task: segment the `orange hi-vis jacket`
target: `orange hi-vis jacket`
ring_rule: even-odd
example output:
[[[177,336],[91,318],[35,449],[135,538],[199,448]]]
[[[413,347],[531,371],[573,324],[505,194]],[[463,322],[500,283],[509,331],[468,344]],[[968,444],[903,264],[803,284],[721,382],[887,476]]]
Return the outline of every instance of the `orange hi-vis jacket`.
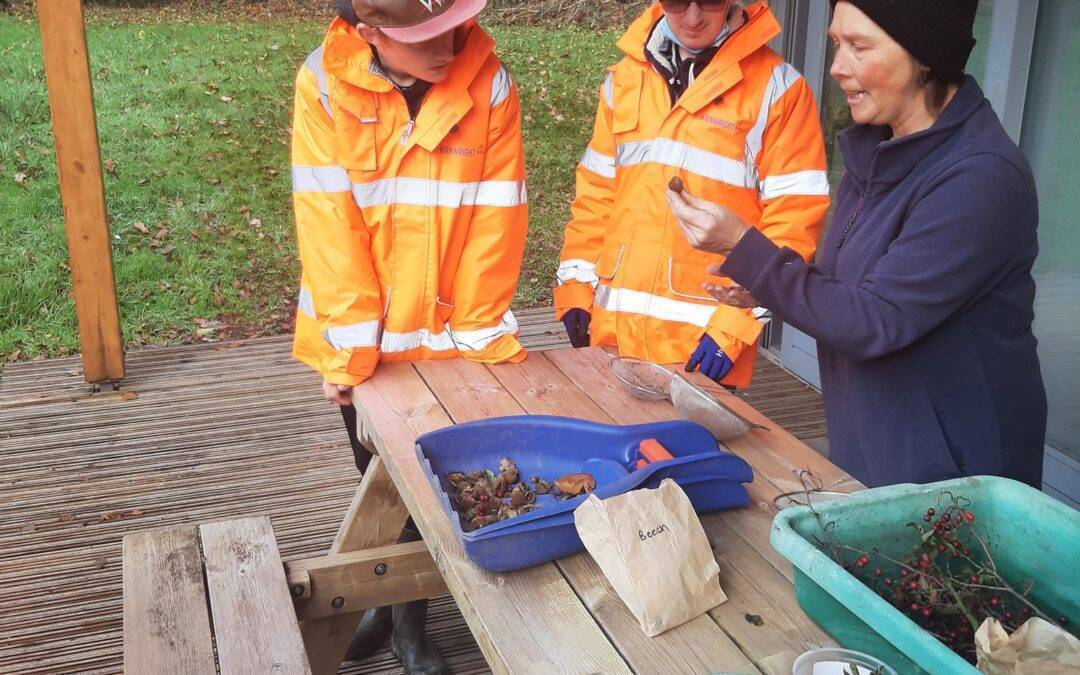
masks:
[[[645,10],[618,43],[626,56],[610,69],[601,89],[593,136],[577,170],[576,193],[562,251],[554,295],[557,318],[576,307],[591,311],[591,344],[617,346],[621,354],[663,363],[686,362],[706,331],[736,363],[722,383],[738,387],[750,384],[761,326],[752,311],[721,305],[703,290],[709,264],[722,262],[724,257],[693,250],[676,224],[665,197],[668,181],[678,174],[691,194],[727,206],[779,245],[790,247],[807,259],[813,255],[829,202],[823,138],[814,97],[805,80],[766,45],[781,29],[764,2],[746,7],[746,22],[731,35],[673,106],[664,76],[645,58],[646,43],[663,13],[658,3]]]
[[[414,122],[402,95],[382,73],[370,47],[340,18],[332,24],[322,46],[310,55],[297,76],[292,143],[293,198],[302,271],[293,355],[336,384],[355,385],[371,375],[379,360],[416,360],[459,356],[487,363],[522,360],[526,354],[516,338],[517,324],[509,308],[519,274],[526,234],[527,212],[519,97],[509,74],[493,52],[494,42],[478,25],[472,25],[443,82],[432,85]]]

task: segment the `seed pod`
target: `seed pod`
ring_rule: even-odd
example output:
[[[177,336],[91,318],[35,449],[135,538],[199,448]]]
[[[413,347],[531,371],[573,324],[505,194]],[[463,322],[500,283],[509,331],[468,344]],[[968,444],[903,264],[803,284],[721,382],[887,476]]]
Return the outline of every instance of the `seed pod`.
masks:
[[[668,188],[675,193],[680,194],[684,192],[685,188],[683,180],[679,176],[675,176],[668,182]]]
[[[500,472],[500,478],[504,486],[509,486],[517,482],[519,478],[519,472],[517,466],[511,459],[505,457],[500,460],[499,468]]]
[[[585,473],[571,473],[558,478],[555,482],[555,486],[563,495],[570,496],[575,496],[587,492],[592,492],[596,486],[595,478],[591,474]]]

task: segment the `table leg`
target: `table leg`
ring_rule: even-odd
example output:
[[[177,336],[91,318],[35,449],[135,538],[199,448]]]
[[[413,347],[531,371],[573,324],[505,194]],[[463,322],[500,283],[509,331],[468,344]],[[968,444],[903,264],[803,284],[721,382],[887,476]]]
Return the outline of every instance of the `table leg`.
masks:
[[[343,553],[396,543],[409,514],[399,495],[387,468],[376,454],[372,459],[340,527],[330,552]],[[331,675],[337,672],[349,642],[362,616],[362,611],[303,622],[301,628],[313,675]]]

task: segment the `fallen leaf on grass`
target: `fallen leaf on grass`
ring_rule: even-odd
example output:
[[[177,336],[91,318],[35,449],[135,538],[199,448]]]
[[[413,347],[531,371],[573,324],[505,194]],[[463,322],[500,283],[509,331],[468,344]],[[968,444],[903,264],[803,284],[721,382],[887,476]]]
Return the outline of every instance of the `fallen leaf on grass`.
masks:
[[[147,226],[141,221],[137,221],[133,224],[133,228],[143,234],[149,234],[149,230]]]
[[[105,159],[103,163],[104,169],[109,175],[115,175],[117,166],[115,161],[111,159]]]
[[[175,251],[176,247],[173,245],[168,245],[160,250],[161,255],[168,257]]]
[[[26,185],[28,182],[28,175],[24,172],[18,172],[14,174],[14,178],[15,182],[21,185]]]
[[[219,99],[223,102],[230,102],[233,100],[232,97],[223,95]]]

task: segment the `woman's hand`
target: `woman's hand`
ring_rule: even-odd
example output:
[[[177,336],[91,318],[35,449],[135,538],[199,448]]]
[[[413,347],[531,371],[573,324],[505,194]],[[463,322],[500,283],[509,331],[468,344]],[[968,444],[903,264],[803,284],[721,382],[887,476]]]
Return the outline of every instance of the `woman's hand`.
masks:
[[[736,245],[748,228],[739,216],[725,207],[693,196],[684,190],[676,191],[669,186],[666,196],[676,221],[680,227],[691,246],[702,251],[726,255]],[[681,182],[671,181],[677,187],[681,187]]]
[[[723,304],[742,309],[753,309],[761,306],[760,301],[753,297],[746,288],[736,284],[728,286],[707,282],[702,286],[708,293]],[[714,264],[707,267],[707,271],[710,275],[723,276],[719,265]]]
[[[323,380],[322,389],[325,399],[344,407],[352,404],[351,395],[352,387],[345,385],[336,384]]]

